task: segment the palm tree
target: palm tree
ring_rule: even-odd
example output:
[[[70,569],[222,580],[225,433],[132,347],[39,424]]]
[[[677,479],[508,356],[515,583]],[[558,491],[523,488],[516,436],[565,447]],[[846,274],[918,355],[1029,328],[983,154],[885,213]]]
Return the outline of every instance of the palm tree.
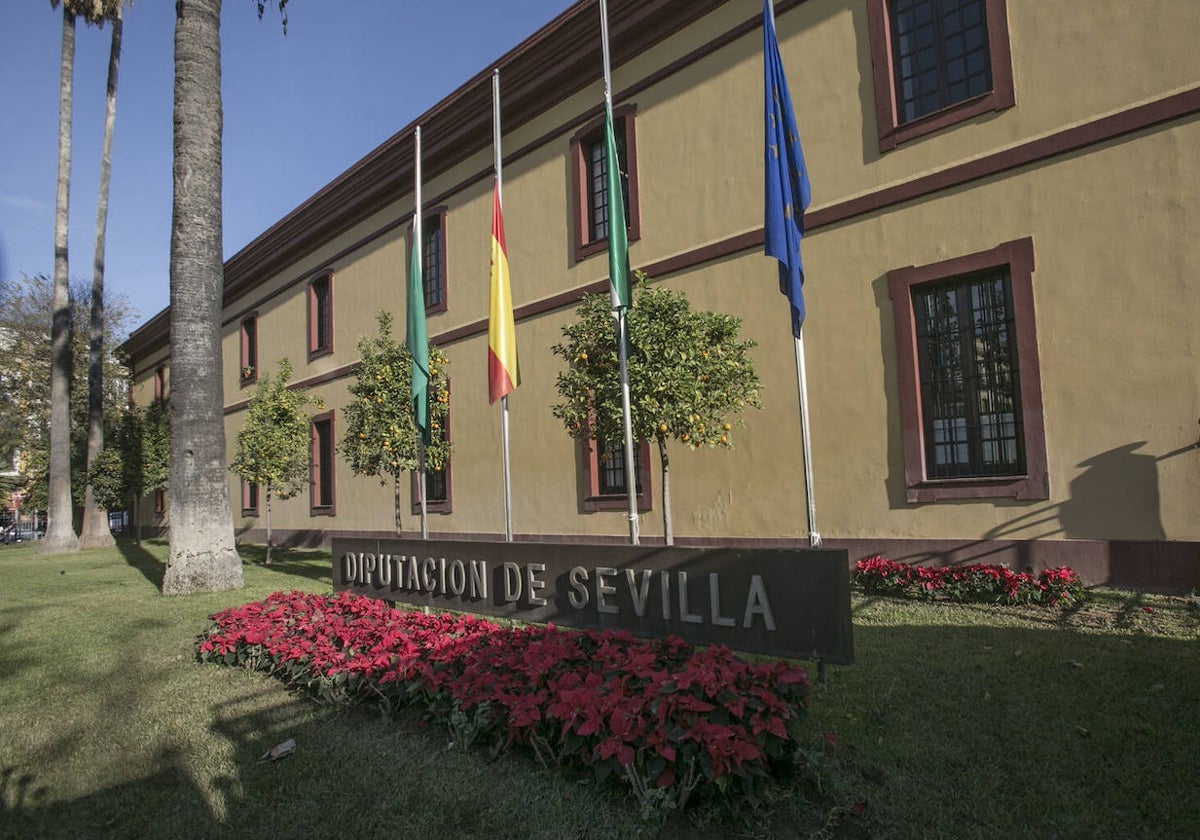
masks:
[[[236,551],[225,461],[220,333],[223,288],[220,24],[221,0],[180,0],[176,3],[174,109],[174,196],[170,261],[170,316],[172,391],[169,398],[171,435],[169,495],[170,552],[163,582],[164,595],[240,588],[243,584],[242,562]]]
[[[88,470],[92,468],[104,447],[103,401],[104,265],[108,202],[111,171],[111,154],[115,121],[117,85],[123,26],[121,0],[104,0],[103,15],[111,22],[112,30],[106,94],[106,111],[99,178],[99,192],[96,224],[89,338],[89,391],[87,441]],[[86,489],[80,545],[86,547],[108,546],[114,543],[109,526],[107,513],[97,502],[90,483]]]
[[[70,341],[70,306],[68,282],[68,229],[71,147],[71,125],[76,14],[80,13],[76,3],[66,0],[62,5],[62,22],[59,111],[59,139],[56,198],[54,291],[52,303],[51,354],[51,419],[47,533],[39,548],[39,554],[57,554],[78,551],[79,545],[74,529],[70,468],[70,425],[69,402],[71,366]],[[61,0],[51,0],[51,8],[58,8]]]

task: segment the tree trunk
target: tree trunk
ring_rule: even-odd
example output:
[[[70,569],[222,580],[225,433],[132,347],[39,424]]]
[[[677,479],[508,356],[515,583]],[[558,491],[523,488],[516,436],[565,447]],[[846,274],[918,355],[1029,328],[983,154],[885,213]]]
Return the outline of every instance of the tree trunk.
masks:
[[[397,537],[402,537],[401,508],[401,502],[400,473],[394,473],[394,500],[395,532]]]
[[[70,467],[70,423],[69,400],[71,369],[68,240],[68,219],[70,176],[73,66],[75,46],[75,16],[63,3],[60,79],[59,147],[56,198],[54,284],[52,311],[50,459],[49,465],[47,532],[38,549],[39,554],[59,554],[77,551],[80,545],[74,530]]]
[[[169,521],[170,551],[163,583],[164,595],[243,587],[242,562],[236,550],[226,468],[220,335],[223,292],[220,25],[221,0],[178,0],[176,6],[174,108],[174,194],[170,261],[170,322],[171,352]]]
[[[115,123],[116,97],[123,25],[122,3],[118,3],[111,23],[112,27],[106,96],[106,109],[99,180],[91,302],[89,346],[89,402],[87,440],[87,463],[90,470],[104,447],[103,398],[103,347],[104,279],[106,232],[111,171],[111,155]],[[112,546],[115,542],[108,523],[108,512],[97,503],[92,488],[89,484],[86,489],[80,543],[84,547]]]
[[[271,556],[272,550],[271,506],[272,495],[270,486],[268,485],[265,492],[265,503],[266,541],[266,552],[264,564],[269,566],[273,560]]]
[[[673,533],[673,524],[670,501],[669,462],[666,445],[666,439],[661,435],[657,437],[662,467],[662,501],[665,539],[666,545],[670,546],[674,544]]]

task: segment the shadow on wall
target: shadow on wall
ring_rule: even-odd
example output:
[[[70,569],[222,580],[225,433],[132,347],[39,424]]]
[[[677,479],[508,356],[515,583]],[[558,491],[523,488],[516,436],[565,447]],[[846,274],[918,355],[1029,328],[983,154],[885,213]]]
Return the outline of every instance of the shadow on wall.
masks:
[[[1076,465],[1085,470],[1071,481],[1065,501],[1028,511],[988,531],[984,540],[1003,540],[1019,530],[1026,533],[1013,546],[1017,556],[1015,566],[1022,569],[1038,569],[1067,562],[1091,581],[1126,586],[1156,588],[1188,588],[1187,580],[1195,580],[1200,559],[1193,543],[1169,542],[1161,519],[1158,463],[1195,450],[1198,444],[1191,444],[1157,456],[1139,452],[1148,442],[1139,440],[1095,455]],[[1036,543],[1051,538],[1063,538],[1085,542],[1085,547],[1071,551],[1069,561],[1055,556],[1062,546],[1052,541]]]
[[[1070,482],[1068,498],[1058,507],[1063,536],[1074,539],[1087,539],[1110,534],[1123,540],[1163,540],[1167,537],[1161,520],[1157,459],[1154,455],[1136,453],[1148,442],[1138,441],[1103,452],[1077,464],[1085,471]],[[1165,458],[1187,450],[1178,450],[1160,457]]]

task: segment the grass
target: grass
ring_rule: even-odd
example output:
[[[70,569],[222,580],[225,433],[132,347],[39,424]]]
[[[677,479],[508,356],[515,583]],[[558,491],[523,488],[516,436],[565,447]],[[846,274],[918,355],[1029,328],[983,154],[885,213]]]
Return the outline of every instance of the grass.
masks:
[[[261,566],[262,549],[245,548],[245,590],[165,599],[158,592],[167,547],[154,542],[57,558],[38,557],[32,545],[0,548],[0,837],[202,837],[625,838],[657,835],[639,821],[636,805],[608,789],[542,769],[520,756],[490,757],[457,749],[443,730],[422,728],[410,715],[389,721],[368,710],[344,712],[318,706],[260,675],[195,663],[193,642],[211,613],[283,589],[330,591],[329,553],[280,550],[272,567]],[[658,835],[665,838],[772,837],[1184,837],[1200,826],[1200,615],[1191,599],[1099,592],[1088,605],[1072,612],[920,603],[855,596],[856,665],[834,669],[812,694],[813,731],[837,733],[838,749],[816,755],[826,796],[813,803],[790,788],[772,792],[772,805],[733,824],[704,813],[676,818]],[[259,756],[287,738],[296,739],[296,753],[279,761],[259,764]]]

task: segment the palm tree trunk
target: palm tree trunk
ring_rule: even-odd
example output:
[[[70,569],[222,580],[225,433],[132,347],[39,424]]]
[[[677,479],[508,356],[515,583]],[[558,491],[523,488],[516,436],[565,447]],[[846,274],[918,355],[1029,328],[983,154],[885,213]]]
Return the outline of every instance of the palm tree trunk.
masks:
[[[163,582],[164,595],[243,587],[242,565],[235,544],[226,465],[220,335],[223,291],[220,22],[221,0],[179,0],[176,4],[174,108],[174,195],[170,262],[170,321],[171,351],[169,523],[170,551]]]
[[[118,2],[111,22],[112,28],[106,95],[106,110],[99,181],[99,192],[96,225],[90,319],[88,384],[89,396],[87,455],[89,469],[104,448],[103,398],[103,335],[105,247],[109,192],[111,177],[111,155],[115,122],[117,86],[123,24],[122,3]],[[88,547],[108,546],[114,544],[108,521],[107,511],[98,504],[90,484],[86,489],[80,545]]]
[[[55,229],[55,272],[52,308],[50,460],[49,464],[47,532],[39,547],[38,554],[57,554],[77,551],[79,546],[74,529],[70,468],[70,423],[69,400],[71,370],[70,325],[70,305],[68,283],[68,217],[70,180],[73,65],[75,46],[75,16],[64,3],[61,41],[59,139]]]

